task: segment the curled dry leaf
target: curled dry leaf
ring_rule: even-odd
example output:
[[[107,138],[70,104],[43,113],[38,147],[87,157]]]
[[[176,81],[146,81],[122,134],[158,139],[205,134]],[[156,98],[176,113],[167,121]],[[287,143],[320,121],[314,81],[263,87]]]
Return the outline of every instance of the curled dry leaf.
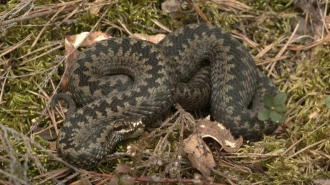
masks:
[[[216,165],[212,154],[209,148],[203,140],[200,134],[194,133],[188,137],[188,138],[183,141],[183,149],[185,156],[187,156],[193,167],[200,171],[205,179],[209,177],[211,173],[212,170],[215,166]]]
[[[196,131],[183,141],[183,152],[187,157],[194,167],[200,171],[205,179],[209,177],[213,168],[215,167],[215,162],[212,154],[209,148],[203,140],[203,138],[208,137],[212,138],[219,143],[226,152],[235,152],[239,149],[243,142],[243,138],[239,137],[238,139],[234,139],[229,130],[228,130],[221,124],[215,121],[211,121],[207,119],[205,119],[198,122]]]
[[[76,35],[72,35],[66,36],[65,41],[65,55],[67,56],[66,71],[62,78],[63,78],[61,84],[62,91],[65,92],[68,90],[68,80],[69,70],[79,53],[77,49],[79,47],[87,47],[101,40],[103,40],[111,38],[111,37],[104,33],[100,32],[90,32],[92,33],[87,32],[83,32],[81,33]]]
[[[142,40],[146,40],[150,42],[152,42],[156,44],[160,42],[160,41],[166,37],[166,35],[164,34],[151,35],[139,34],[132,34],[134,35],[129,37],[134,37],[139,39]]]
[[[241,136],[237,139],[236,139],[231,135],[230,131],[225,128],[221,123],[214,121],[212,121],[206,119],[199,121],[197,124],[197,132],[203,137],[201,138],[209,137],[213,139],[219,143],[226,152],[231,152],[229,153],[235,152],[240,148],[243,143],[243,139]]]

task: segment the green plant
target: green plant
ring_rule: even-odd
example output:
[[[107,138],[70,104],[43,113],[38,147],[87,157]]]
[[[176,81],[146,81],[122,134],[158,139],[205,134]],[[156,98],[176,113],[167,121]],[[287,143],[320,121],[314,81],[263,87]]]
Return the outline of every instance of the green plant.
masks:
[[[283,92],[280,92],[274,97],[268,93],[265,93],[263,97],[263,100],[265,105],[268,109],[260,111],[258,114],[258,119],[262,121],[268,120],[270,119],[275,122],[280,123],[281,123],[285,122],[286,118],[285,114],[286,108],[285,102],[287,98],[287,94]]]
[[[330,95],[328,96],[327,97],[325,101],[327,107],[330,108]]]

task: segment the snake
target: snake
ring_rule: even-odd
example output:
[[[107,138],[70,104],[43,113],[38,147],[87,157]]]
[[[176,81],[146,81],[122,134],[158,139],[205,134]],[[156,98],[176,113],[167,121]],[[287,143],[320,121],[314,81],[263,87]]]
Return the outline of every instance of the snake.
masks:
[[[209,105],[212,118],[221,123],[236,137],[241,136],[245,139],[259,139],[264,135],[272,134],[277,127],[275,122],[258,120],[258,112],[265,108],[262,98],[265,92],[275,96],[278,91],[276,87],[270,79],[258,69],[251,55],[245,48],[243,44],[234,38],[231,34],[216,26],[204,24],[191,24],[177,28],[157,44],[132,38],[113,38],[97,42],[80,53],[75,62],[70,68],[68,85],[71,95],[60,93],[54,95],[51,102],[53,108],[57,100],[62,98],[70,104],[69,109],[70,113],[66,114],[66,120],[59,133],[56,143],[58,155],[66,161],[75,166],[82,168],[88,168],[93,167],[114,151],[117,145],[124,140],[140,136],[144,129],[163,117],[174,103],[182,104],[185,109],[192,110]],[[73,105],[80,105],[79,110]]]

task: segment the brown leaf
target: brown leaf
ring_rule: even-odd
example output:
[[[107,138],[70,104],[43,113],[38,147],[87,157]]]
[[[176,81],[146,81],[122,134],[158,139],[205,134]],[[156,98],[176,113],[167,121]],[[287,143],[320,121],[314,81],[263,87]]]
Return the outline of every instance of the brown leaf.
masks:
[[[193,133],[195,134],[191,134],[188,138],[183,141],[183,151],[186,152],[182,155],[186,155],[193,167],[194,167],[202,173],[204,178],[206,179],[210,176],[211,172],[211,171],[215,166],[215,162],[212,154],[209,148],[203,140],[200,134]]]
[[[172,18],[175,18],[177,14],[177,12],[181,11],[181,4],[184,2],[181,0],[166,0],[165,2],[161,3],[161,9],[165,12],[169,14]]]
[[[141,40],[146,40],[150,42],[152,42],[156,44],[161,41],[161,40],[165,38],[166,35],[164,34],[151,35],[139,34],[137,33],[132,35],[136,38],[137,38]],[[132,37],[131,35],[130,37]]]
[[[90,6],[90,10],[91,14],[98,15],[98,14],[100,10],[105,4],[108,0],[96,0],[94,1],[92,6]]]
[[[323,44],[326,45],[330,45],[330,33],[326,34],[328,35],[323,39]]]
[[[116,175],[117,174],[126,173],[130,171],[130,167],[125,164],[118,164],[118,165],[115,170]]]
[[[45,129],[41,127],[37,127],[35,131],[33,131],[39,135],[39,136],[45,140],[52,141],[54,141],[57,137],[57,136],[56,132],[54,128]]]
[[[326,29],[330,29],[330,16],[329,15],[325,17],[325,26],[328,28]]]
[[[82,177],[80,180],[79,184],[82,185],[91,185],[91,183],[87,177],[83,176]]]
[[[196,125],[196,131],[183,141],[183,155],[187,156],[193,167],[194,167],[202,173],[204,178],[207,179],[210,175],[212,170],[216,165],[212,154],[209,148],[203,140],[204,137],[209,137],[215,140],[222,146],[225,151],[230,152],[235,152],[239,149],[243,142],[243,138],[239,137],[236,141],[229,131],[221,124],[215,121],[211,121],[207,119],[199,121]]]
[[[240,148],[243,143],[243,139],[241,136],[237,139],[234,139],[229,130],[226,129],[222,124],[215,121],[212,121],[206,119],[199,121],[197,124],[197,132],[201,134],[202,138],[209,137],[213,139],[219,143],[223,148],[226,152],[235,152]]]
[[[51,141],[49,147],[51,151],[57,151],[56,146],[56,141],[52,142]]]
[[[132,177],[128,175],[124,175],[120,177],[120,184],[123,185],[134,185],[135,179]]]
[[[317,185],[330,185],[330,179],[322,179],[321,178],[313,180],[313,182]]]

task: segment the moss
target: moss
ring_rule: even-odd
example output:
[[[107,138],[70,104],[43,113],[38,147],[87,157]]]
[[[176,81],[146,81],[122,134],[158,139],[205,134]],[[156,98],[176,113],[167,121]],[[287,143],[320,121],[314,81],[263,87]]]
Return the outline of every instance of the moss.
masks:
[[[251,7],[252,7],[253,10],[258,12],[259,11],[277,12],[283,12],[287,10],[292,7],[293,1],[294,0],[289,1],[283,0],[254,0],[250,1],[242,1],[244,2]]]

